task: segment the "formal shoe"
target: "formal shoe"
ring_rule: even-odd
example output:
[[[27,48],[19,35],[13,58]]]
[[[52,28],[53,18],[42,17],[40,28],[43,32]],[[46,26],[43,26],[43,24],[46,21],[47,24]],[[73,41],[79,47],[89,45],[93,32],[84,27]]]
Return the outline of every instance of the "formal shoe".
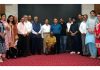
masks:
[[[80,53],[81,52],[77,52],[78,56]]]
[[[76,53],[72,51],[71,53],[70,51],[70,54],[74,54]]]

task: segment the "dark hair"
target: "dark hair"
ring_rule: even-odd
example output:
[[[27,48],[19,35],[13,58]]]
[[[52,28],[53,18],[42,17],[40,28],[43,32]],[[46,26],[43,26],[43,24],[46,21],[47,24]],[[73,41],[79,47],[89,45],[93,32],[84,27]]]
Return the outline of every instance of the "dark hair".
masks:
[[[89,15],[85,14],[83,15],[83,19],[85,15],[88,20],[88,16]]]
[[[53,20],[56,19],[58,20],[58,18],[54,17]]]
[[[82,15],[81,13],[79,14],[77,15],[79,15],[83,16]]]
[[[100,13],[96,14],[99,15],[100,15]]]
[[[73,19],[77,20],[77,18],[76,17],[72,17],[72,21]]]
[[[96,11],[95,10],[91,10],[90,13],[91,15],[91,11],[92,12],[96,14]]]
[[[49,22],[49,19],[47,18],[45,18],[44,21],[48,20]]]
[[[76,17],[72,17],[72,21],[74,18],[75,22],[73,23],[76,23],[77,19]]]
[[[71,19],[71,21],[73,17],[68,17],[68,20]]]
[[[64,19],[62,17],[58,20],[62,19],[63,21]]]
[[[45,20],[50,20],[47,18],[45,18]]]
[[[13,19],[12,24],[15,25],[15,23],[14,16],[13,15],[9,15],[7,19],[8,25],[10,21],[9,18],[12,17],[14,18]]]
[[[6,14],[4,13],[0,15],[2,16],[1,17],[4,15],[6,16]]]
[[[83,14],[82,16],[84,16]]]

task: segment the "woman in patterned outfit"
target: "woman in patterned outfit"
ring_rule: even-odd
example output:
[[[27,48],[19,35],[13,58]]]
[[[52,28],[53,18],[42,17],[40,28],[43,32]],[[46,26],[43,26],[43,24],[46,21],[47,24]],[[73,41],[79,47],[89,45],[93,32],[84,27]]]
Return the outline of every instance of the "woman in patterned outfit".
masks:
[[[5,58],[6,49],[5,46],[5,31],[3,23],[0,21],[0,62],[3,62],[3,58]]]
[[[1,20],[0,20],[3,24],[5,29],[6,36],[5,34],[5,42],[6,50],[10,49],[9,48],[9,44],[8,43],[10,39],[9,40],[9,35],[10,27],[7,22],[6,19],[6,14],[1,14]]]

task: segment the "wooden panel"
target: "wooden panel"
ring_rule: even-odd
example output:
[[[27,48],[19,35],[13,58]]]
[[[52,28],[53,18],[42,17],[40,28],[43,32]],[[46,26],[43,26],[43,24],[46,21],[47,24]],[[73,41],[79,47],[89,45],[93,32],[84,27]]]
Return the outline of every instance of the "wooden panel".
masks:
[[[5,13],[5,5],[4,4],[0,4],[0,14]]]
[[[100,4],[95,4],[94,6],[94,10],[98,13],[100,13]]]

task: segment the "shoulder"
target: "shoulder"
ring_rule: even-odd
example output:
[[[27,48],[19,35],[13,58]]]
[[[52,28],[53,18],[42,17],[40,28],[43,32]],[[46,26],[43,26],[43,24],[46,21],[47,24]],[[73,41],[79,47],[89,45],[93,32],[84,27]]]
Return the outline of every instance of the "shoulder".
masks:
[[[44,24],[40,27],[45,27],[45,24]]]
[[[54,23],[51,23],[51,26],[54,26]]]
[[[88,17],[87,22],[92,18],[90,17]]]
[[[28,22],[27,20],[26,25],[31,25],[32,24],[29,20]]]
[[[21,22],[17,23],[20,24],[21,24]]]
[[[22,24],[20,21],[17,25],[17,26]]]
[[[32,22],[28,21],[26,22],[30,23]]]
[[[72,27],[75,23],[72,23],[74,24],[71,24]]]
[[[58,23],[58,26],[61,27],[61,24]]]
[[[50,24],[47,26],[52,26]]]
[[[59,22],[58,25],[61,25]]]
[[[71,25],[71,23],[67,22],[66,25]]]
[[[84,21],[82,21],[80,25],[83,25],[84,23]]]
[[[96,16],[95,19],[98,19]]]

